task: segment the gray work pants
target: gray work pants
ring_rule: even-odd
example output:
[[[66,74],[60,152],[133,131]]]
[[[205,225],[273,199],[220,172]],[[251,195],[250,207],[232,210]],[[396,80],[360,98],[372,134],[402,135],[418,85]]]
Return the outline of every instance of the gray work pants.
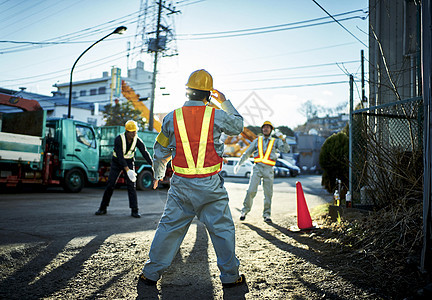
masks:
[[[195,216],[205,225],[212,241],[217,257],[217,264],[220,271],[220,278],[223,283],[230,283],[236,281],[239,277],[239,261],[235,254],[235,229],[228,203],[228,195],[223,183],[223,178],[217,175],[201,178],[186,178],[173,175],[166,205],[154,237],[149,254],[149,259],[145,264],[143,272],[146,277],[152,280],[157,281],[165,270],[169,267],[177,252]]]
[[[243,203],[243,207],[241,213],[245,215],[250,212],[253,204],[253,200],[257,193],[258,187],[262,179],[264,198],[264,202],[263,217],[265,218],[271,216],[271,206],[273,191],[274,172],[272,166],[267,165],[260,163],[254,164],[254,165],[251,177],[250,176],[249,186]]]

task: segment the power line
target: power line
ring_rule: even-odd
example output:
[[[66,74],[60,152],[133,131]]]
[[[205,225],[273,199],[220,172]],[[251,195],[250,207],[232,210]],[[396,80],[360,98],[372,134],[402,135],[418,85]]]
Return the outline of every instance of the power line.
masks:
[[[319,17],[321,18],[316,18],[307,20],[294,22],[290,23],[275,25],[260,27],[245,29],[237,30],[225,31],[217,32],[205,33],[183,34],[177,35],[180,36],[199,36],[212,35],[227,34],[238,33],[254,31],[260,30],[264,30],[283,27],[296,25],[313,22],[330,18],[328,17]],[[350,14],[358,12],[363,12],[364,14],[364,10],[360,9],[356,9],[358,10],[347,11],[349,12],[340,13],[334,16],[341,16]],[[355,16],[358,17],[360,16]]]
[[[253,88],[253,90],[261,90],[276,89],[295,88],[303,87],[318,86],[328,85],[345,84],[350,82],[346,80],[345,81],[327,82],[316,83],[306,84],[295,85],[281,86],[263,87],[259,88]],[[238,91],[251,90],[251,88],[246,88],[242,89],[232,89],[232,91]]]
[[[32,22],[26,26],[20,28],[20,29],[10,32],[6,35],[4,36],[9,36],[14,34],[25,29],[26,28],[31,27],[29,26],[34,26],[34,23]],[[81,0],[79,1],[75,1],[70,5],[59,10],[54,13],[55,14],[57,14],[62,11],[68,9],[68,8],[78,4],[79,3],[84,1],[85,0]]]
[[[362,44],[366,47],[368,47],[365,43],[358,38],[350,31],[337,20],[319,4],[319,3],[314,0],[311,0],[319,7],[328,15],[338,24],[352,36]]]
[[[109,62],[119,59],[120,58],[126,53],[126,51],[122,51],[122,52],[117,53],[88,63],[80,65],[78,70],[75,72],[77,73],[85,71],[93,68],[98,66],[105,65]],[[4,80],[0,81],[2,82],[6,82],[19,81],[27,79],[42,77],[49,76],[49,75],[60,74],[55,76],[43,79],[41,79],[34,81],[30,81],[19,83],[22,84],[26,84],[49,80],[51,79],[55,79],[62,76],[66,76],[70,73],[70,68],[66,68],[68,69],[64,69],[39,75],[19,78]],[[94,65],[93,64],[97,62],[100,62],[103,61],[102,63]],[[93,65],[87,68],[82,68],[85,66],[90,66],[88,65]],[[110,59],[109,61],[105,60]]]
[[[194,2],[188,2],[188,0],[184,0],[186,1],[179,1],[175,3],[177,4],[181,4],[178,6],[182,7],[195,4],[206,1],[207,0],[195,0],[197,1],[189,0]],[[187,3],[184,3],[185,2]],[[182,4],[183,3],[185,4]]]
[[[287,80],[306,79],[314,78],[331,77],[336,77],[345,76],[346,78],[346,75],[342,73],[338,73],[340,74],[323,74],[317,75],[297,76],[290,77],[276,78],[265,78],[248,80],[230,81],[230,83],[245,83],[254,82],[273,81]]]
[[[223,76],[239,75],[243,74],[260,73],[267,72],[280,71],[296,69],[320,67],[326,66],[335,65],[338,63],[342,63],[346,64],[357,63],[361,61],[359,60],[350,60],[352,61],[337,62],[327,63],[321,64],[307,65],[291,67],[273,69],[261,70],[244,72],[236,73],[226,74]]]
[[[252,32],[244,33],[232,34],[216,36],[212,36],[191,38],[181,38],[178,40],[198,40],[209,39],[226,38],[244,36],[260,34],[277,32],[298,29],[306,28],[316,26],[328,24],[332,23],[334,21],[325,21],[323,22],[318,22],[320,23],[301,25],[292,27],[276,29],[267,30]],[[363,18],[359,16],[355,16],[353,17],[349,17],[339,20],[341,21],[345,21],[354,19],[359,18],[359,19],[363,19]]]
[[[26,41],[21,42],[17,41],[12,41],[4,40],[0,42],[7,43],[21,43],[27,45],[4,48],[0,48],[0,54],[12,53],[35,49],[30,45],[45,45],[49,46],[58,44],[77,43],[83,43],[89,41],[83,41],[73,42],[80,38],[88,37],[100,32],[107,30],[108,26],[111,27],[111,26],[120,22],[130,22],[125,24],[126,25],[132,24],[136,22],[137,17],[133,15],[139,14],[139,11],[137,11],[116,19],[114,19],[109,21],[95,26],[86,28],[78,31],[55,37],[42,41],[38,42]],[[18,51],[11,51],[16,50]]]

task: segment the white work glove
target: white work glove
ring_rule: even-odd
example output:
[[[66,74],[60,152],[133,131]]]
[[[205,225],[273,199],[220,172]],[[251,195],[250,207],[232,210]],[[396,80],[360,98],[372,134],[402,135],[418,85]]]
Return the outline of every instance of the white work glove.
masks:
[[[280,139],[284,141],[285,141],[286,136],[284,134],[283,135],[281,131],[277,130],[275,132],[275,136]]]
[[[237,163],[234,168],[234,173],[237,174],[238,173],[240,168],[240,164],[238,163]]]
[[[136,175],[135,171],[134,171],[130,169],[127,172],[127,174],[129,178],[132,182],[136,182]]]

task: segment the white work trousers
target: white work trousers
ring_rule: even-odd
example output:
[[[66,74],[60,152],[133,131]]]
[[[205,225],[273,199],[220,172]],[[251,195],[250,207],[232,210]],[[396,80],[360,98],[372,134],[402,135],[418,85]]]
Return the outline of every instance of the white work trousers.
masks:
[[[205,225],[212,241],[217,257],[217,264],[220,271],[220,279],[222,283],[230,283],[236,281],[239,277],[239,261],[235,254],[235,229],[228,203],[228,195],[223,183],[223,179],[218,175],[201,178],[186,178],[173,175],[166,205],[154,237],[149,254],[149,260],[144,264],[143,272],[146,277],[152,280],[157,281],[172,262],[195,216]]]
[[[245,215],[250,212],[253,204],[253,200],[257,193],[258,187],[262,179],[264,198],[263,218],[271,217],[271,206],[273,191],[274,172],[272,166],[263,164],[262,163],[258,163],[254,165],[253,170],[250,178],[249,185],[243,204],[243,209],[242,207],[241,213]]]

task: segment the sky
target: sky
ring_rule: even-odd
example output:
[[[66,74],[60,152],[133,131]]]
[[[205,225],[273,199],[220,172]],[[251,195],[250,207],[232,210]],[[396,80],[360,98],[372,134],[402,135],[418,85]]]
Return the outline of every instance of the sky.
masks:
[[[245,119],[245,125],[260,126],[264,120],[271,120],[275,126],[286,126],[293,128],[305,122],[304,108],[306,102],[325,108],[334,108],[342,104],[349,104],[349,74],[353,74],[356,81],[354,87],[354,101],[358,103],[360,96],[360,51],[365,50],[365,70],[367,78],[368,38],[368,0],[334,0],[178,0],[166,2],[166,7],[171,3],[178,13],[167,15],[168,10],[164,9],[162,24],[171,29],[172,38],[168,44],[169,50],[164,54],[177,54],[172,56],[158,55],[157,93],[154,104],[154,112],[168,112],[182,105],[185,100],[185,84],[192,71],[199,69],[205,69],[212,74],[215,88],[224,93]],[[142,48],[143,24],[147,24],[146,32],[151,32],[150,24],[155,24],[154,0],[91,0],[0,0],[0,87],[17,90],[25,86],[26,91],[49,95],[55,90],[53,84],[68,82],[72,65],[81,53],[93,43],[111,32],[118,26],[127,26],[127,31],[122,35],[112,35],[96,45],[81,58],[75,68],[73,81],[97,78],[114,66],[122,68],[122,74],[126,73],[127,67],[134,67],[137,60],[142,60],[147,71],[153,71],[153,55]],[[139,9],[147,4],[148,8],[145,21]],[[325,11],[340,22],[335,22]]]

